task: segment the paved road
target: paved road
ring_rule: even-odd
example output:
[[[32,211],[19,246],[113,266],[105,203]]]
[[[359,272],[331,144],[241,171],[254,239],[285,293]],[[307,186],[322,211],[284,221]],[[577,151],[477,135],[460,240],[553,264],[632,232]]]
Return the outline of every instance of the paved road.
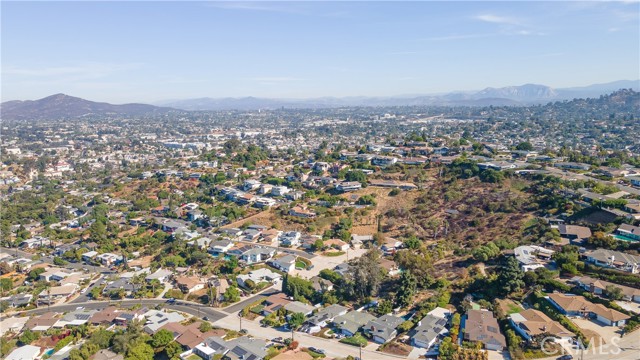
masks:
[[[81,270],[86,268],[93,272],[112,273],[110,269],[98,266],[89,265],[82,263],[76,263],[70,262],[61,267],[74,268],[72,269]],[[22,257],[30,259],[35,255],[31,253],[20,250],[16,248],[12,248],[0,247],[0,251],[4,252],[11,255]],[[47,263],[53,265],[53,257],[49,256],[44,256],[39,259],[42,263]]]
[[[36,309],[24,311],[24,313],[31,315],[39,315],[50,311],[57,312],[66,312],[75,310],[79,307],[83,307],[87,309],[102,309],[110,305],[115,305],[123,307],[132,307],[136,305],[140,305],[144,307],[154,307],[160,304],[167,309],[184,312],[195,316],[202,317],[207,316],[208,320],[213,322],[222,319],[228,315],[212,308],[195,303],[182,301],[177,301],[173,304],[166,303],[166,300],[148,299],[142,299],[140,300],[101,301],[86,302],[82,303],[71,303],[56,305],[49,307],[41,307]]]

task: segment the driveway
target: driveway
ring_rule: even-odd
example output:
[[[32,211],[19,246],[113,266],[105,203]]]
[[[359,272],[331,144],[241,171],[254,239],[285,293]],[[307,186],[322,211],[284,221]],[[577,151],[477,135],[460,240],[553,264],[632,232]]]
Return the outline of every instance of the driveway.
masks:
[[[317,256],[312,259],[313,269],[309,270],[304,269],[300,270],[294,269],[290,274],[298,276],[302,278],[309,279],[319,274],[321,270],[326,269],[332,269],[338,265],[361,256],[367,252],[367,249],[360,249],[354,250],[349,250],[343,255],[333,257],[325,256]]]
[[[640,314],[640,303],[624,301],[616,301],[616,303],[624,309],[631,312],[638,314]]]
[[[585,319],[577,318],[570,319],[579,327],[582,329],[590,330],[601,336],[603,340],[603,344],[611,344],[613,338],[620,338],[620,328],[612,326],[604,326],[597,322]],[[597,345],[601,345],[596,341]]]

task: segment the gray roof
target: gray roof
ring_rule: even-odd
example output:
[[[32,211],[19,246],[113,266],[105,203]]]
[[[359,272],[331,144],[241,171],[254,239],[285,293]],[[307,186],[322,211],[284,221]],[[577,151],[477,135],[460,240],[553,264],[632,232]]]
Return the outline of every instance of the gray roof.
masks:
[[[300,313],[307,314],[311,312],[315,309],[313,306],[297,301],[293,301],[284,305],[284,309],[290,312],[295,313]]]
[[[447,320],[442,318],[431,315],[426,315],[419,323],[419,325],[415,327],[411,333],[411,336],[414,341],[419,341],[425,343],[429,343],[435,339],[446,331]]]
[[[346,330],[352,333],[356,333],[362,326],[377,318],[372,315],[368,313],[364,312],[355,311],[351,311],[345,314],[335,317],[333,321],[334,325],[339,328]]]
[[[624,253],[617,251],[602,249],[597,249],[586,254],[587,256],[604,263],[609,262],[612,256],[616,262],[620,261],[629,264],[640,263],[640,257],[629,254]]]
[[[365,326],[365,331],[369,332],[373,336],[377,336],[387,341],[391,339],[395,335],[395,330],[404,320],[404,319],[391,315],[386,314],[379,318],[368,322]]]
[[[318,324],[322,322],[327,322],[331,321],[342,313],[348,311],[348,308],[335,304],[321,310],[309,319],[309,323],[310,322],[314,324]]]

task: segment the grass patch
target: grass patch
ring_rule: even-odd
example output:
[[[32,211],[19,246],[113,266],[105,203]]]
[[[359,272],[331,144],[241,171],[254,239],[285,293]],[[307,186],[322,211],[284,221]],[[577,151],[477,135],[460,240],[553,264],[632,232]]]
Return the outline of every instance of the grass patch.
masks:
[[[310,355],[315,359],[318,359],[326,357],[325,355],[312,351],[308,349],[306,349],[305,352],[306,352]]]
[[[264,305],[258,305],[250,309],[250,312],[260,315],[263,309],[264,309]]]
[[[335,257],[340,256],[345,254],[345,252],[343,251],[334,251],[330,252],[325,252],[321,255],[325,256],[330,257]]]
[[[295,267],[298,268],[303,269],[307,267],[307,266],[304,262],[297,260],[295,263]]]
[[[340,343],[342,343],[350,345],[359,347],[363,347],[367,345],[368,343],[367,339],[365,338],[360,334],[356,334],[353,336],[344,338],[339,340]]]

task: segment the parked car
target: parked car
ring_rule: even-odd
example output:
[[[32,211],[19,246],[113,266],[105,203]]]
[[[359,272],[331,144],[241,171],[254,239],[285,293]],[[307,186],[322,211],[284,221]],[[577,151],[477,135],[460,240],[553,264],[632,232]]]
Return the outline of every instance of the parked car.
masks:
[[[282,337],[276,337],[275,339],[274,337],[271,341],[275,343],[283,343],[284,341]]]
[[[573,356],[569,354],[565,354],[567,355],[563,355],[557,358],[557,360],[572,360],[573,358]]]
[[[324,355],[326,354],[325,350],[316,348],[314,347],[309,347],[308,350],[309,350],[316,353]]]

